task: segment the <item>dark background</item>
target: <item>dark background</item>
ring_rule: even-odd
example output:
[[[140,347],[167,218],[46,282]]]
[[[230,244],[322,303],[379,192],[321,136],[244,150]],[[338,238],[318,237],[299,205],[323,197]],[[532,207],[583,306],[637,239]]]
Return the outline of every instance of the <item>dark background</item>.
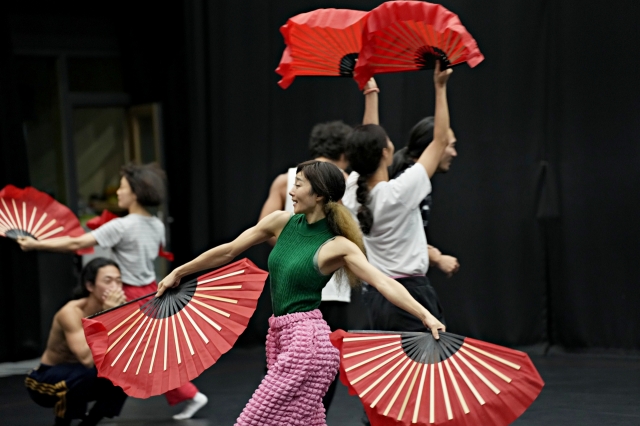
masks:
[[[449,330],[509,346],[626,352],[640,350],[640,190],[640,57],[640,3],[631,0],[606,2],[497,0],[490,2],[447,0],[443,5],[458,14],[487,59],[476,68],[457,67],[448,87],[452,125],[458,139],[458,154],[449,174],[434,177],[434,206],[429,242],[460,259],[461,271],[449,281],[437,270],[430,273],[445,308]],[[356,125],[362,118],[363,99],[353,80],[332,78],[298,78],[286,92],[278,87],[275,70],[284,46],[278,30],[290,16],[324,6],[370,10],[380,1],[250,0],[185,0],[161,3],[112,1],[99,6],[22,2],[5,6],[0,14],[0,184],[29,185],[27,158],[22,133],[13,41],[15,32],[39,32],[39,28],[16,28],[16,16],[36,16],[47,21],[96,19],[113,28],[123,60],[126,89],[134,103],[161,102],[163,106],[166,166],[169,178],[172,248],[178,265],[218,243],[225,242],[255,223],[273,177],[307,158],[307,137],[314,123],[338,118]],[[0,287],[3,307],[0,311],[0,361],[39,356],[47,334],[50,316],[73,283],[73,255],[21,253],[14,242],[0,238]],[[381,121],[398,148],[404,145],[411,125],[434,111],[431,72],[379,76]],[[270,311],[268,289],[240,345],[262,344]],[[246,255],[265,268],[269,248],[265,246],[248,251]],[[350,315],[355,328],[363,323],[356,294]]]

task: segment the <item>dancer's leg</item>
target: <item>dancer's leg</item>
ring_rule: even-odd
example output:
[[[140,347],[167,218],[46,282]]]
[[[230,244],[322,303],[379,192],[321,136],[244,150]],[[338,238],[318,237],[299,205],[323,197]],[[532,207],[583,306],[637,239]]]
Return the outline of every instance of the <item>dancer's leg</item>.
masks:
[[[268,339],[268,359],[272,360],[275,352],[275,362],[270,362],[269,371],[237,420],[236,426],[257,426],[280,425],[321,426],[326,425],[324,409],[321,401],[338,368],[339,360],[338,352],[330,343],[328,338],[329,328],[321,318],[321,312],[317,311],[298,313],[270,319],[270,335],[274,340]]]

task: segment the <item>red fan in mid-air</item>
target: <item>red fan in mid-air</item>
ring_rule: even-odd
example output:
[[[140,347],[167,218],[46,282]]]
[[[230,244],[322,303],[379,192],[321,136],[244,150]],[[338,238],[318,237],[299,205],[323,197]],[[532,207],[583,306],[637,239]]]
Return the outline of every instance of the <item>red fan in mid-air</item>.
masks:
[[[363,29],[362,46],[354,72],[356,81],[362,88],[374,74],[431,69],[435,68],[435,60],[441,60],[444,68],[466,62],[473,68],[485,58],[479,50],[476,42],[461,23],[458,16],[440,5],[419,1],[389,1],[369,12]]]
[[[522,414],[538,396],[544,384],[537,371],[525,353],[442,331],[438,341],[430,333],[414,332],[368,331],[346,332],[339,330],[331,334],[331,341],[341,352],[340,377],[352,394],[356,394],[360,397],[372,425],[420,425],[475,426],[479,425],[506,426]]]
[[[296,76],[341,76],[352,77],[357,57],[361,47],[361,40],[362,30],[367,14],[363,11],[343,9],[319,9],[314,11],[300,14],[289,19],[281,29],[286,45],[281,61],[276,71],[283,78],[278,84],[285,89],[290,85]]]
[[[155,298],[153,293],[83,320],[83,328],[100,377],[107,378],[120,387],[130,396],[141,398],[162,394],[176,388],[198,376],[229,350],[246,327],[254,311],[268,274],[258,268],[249,259],[243,259],[168,290],[160,298]]]
[[[50,196],[32,187],[21,189],[12,185],[8,185],[0,191],[0,235],[14,240],[20,237],[31,237],[38,240],[42,240],[66,236],[73,237],[81,236],[85,233],[76,217],[70,209],[58,202]],[[93,248],[78,250],[78,254],[93,253]]]

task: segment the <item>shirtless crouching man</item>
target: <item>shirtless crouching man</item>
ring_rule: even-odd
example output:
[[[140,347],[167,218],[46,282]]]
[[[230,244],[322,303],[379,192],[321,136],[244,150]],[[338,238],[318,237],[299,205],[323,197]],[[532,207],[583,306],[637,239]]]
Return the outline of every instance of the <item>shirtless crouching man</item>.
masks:
[[[122,286],[120,270],[114,261],[103,258],[95,258],[82,269],[80,285],[76,292],[78,299],[68,302],[54,317],[45,352],[42,356],[40,365],[27,376],[25,384],[31,397],[38,405],[54,408],[55,418],[55,425],[70,425],[73,419],[82,419],[81,426],[95,425],[104,417],[113,417],[119,415],[127,396],[121,388],[114,385],[107,379],[97,377],[97,373],[89,346],[86,341],[82,325],[82,319],[106,309],[120,305],[126,301]],[[97,401],[87,415],[87,404],[91,401]]]

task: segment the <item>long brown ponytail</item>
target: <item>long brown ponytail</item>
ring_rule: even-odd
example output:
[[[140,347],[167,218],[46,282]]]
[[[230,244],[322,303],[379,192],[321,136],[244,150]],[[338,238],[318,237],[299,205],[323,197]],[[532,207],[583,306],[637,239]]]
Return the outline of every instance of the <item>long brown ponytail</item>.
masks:
[[[361,232],[358,225],[347,208],[337,202],[344,194],[346,186],[342,171],[332,163],[312,160],[299,164],[297,168],[297,173],[302,172],[311,185],[313,191],[316,195],[324,197],[325,202],[323,208],[325,214],[327,219],[327,224],[334,235],[342,236],[356,244],[363,253],[366,253]],[[352,271],[345,267],[336,272],[338,277],[346,276],[351,287],[355,287],[360,286],[361,282]]]

